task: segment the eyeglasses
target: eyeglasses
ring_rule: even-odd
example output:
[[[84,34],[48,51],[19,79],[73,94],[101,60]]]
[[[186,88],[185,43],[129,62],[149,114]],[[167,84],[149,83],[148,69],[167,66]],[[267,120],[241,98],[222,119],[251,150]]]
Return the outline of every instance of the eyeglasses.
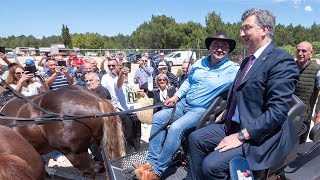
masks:
[[[117,65],[106,65],[110,68],[111,67],[115,67]]]
[[[216,50],[221,49],[223,51],[225,51],[229,49],[229,47],[225,45],[218,45],[214,44],[209,46],[213,48],[212,49]]]
[[[168,81],[165,79],[158,79],[159,82],[164,81]]]
[[[249,25],[245,25],[240,28],[240,33],[243,32],[247,34],[249,32],[256,27]],[[256,26],[259,28],[260,28],[262,27]]]

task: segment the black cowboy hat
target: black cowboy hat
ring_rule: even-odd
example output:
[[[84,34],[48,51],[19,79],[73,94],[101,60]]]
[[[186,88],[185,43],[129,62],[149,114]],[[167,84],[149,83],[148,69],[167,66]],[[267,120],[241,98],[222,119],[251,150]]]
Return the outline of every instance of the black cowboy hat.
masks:
[[[228,52],[230,53],[235,49],[236,45],[236,41],[233,39],[228,38],[226,32],[222,30],[220,31],[219,31],[214,35],[211,37],[209,37],[205,39],[205,44],[208,50],[210,45],[211,45],[212,41],[216,39],[227,40],[229,44],[230,51]]]

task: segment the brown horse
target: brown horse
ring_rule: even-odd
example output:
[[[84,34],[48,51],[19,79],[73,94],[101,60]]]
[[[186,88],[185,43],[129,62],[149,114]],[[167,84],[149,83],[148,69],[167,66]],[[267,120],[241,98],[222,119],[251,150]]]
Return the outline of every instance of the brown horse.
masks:
[[[10,179],[41,180],[45,180],[45,169],[44,164],[40,156],[34,148],[19,134],[13,130],[4,126],[0,126],[0,145],[1,143],[0,150],[0,179]]]
[[[99,172],[101,166],[93,160],[87,151],[90,145],[94,143],[99,144],[102,138],[106,145],[108,156],[112,159],[125,155],[125,150],[121,120],[116,116],[109,116],[111,117],[78,119],[49,122],[42,125],[31,125],[20,127],[15,127],[14,130],[21,134],[40,154],[45,154],[55,149],[63,153],[73,165],[81,171],[82,175],[92,178]],[[55,113],[74,116],[82,116],[102,114],[112,112],[116,112],[110,101],[102,99],[94,93],[79,86],[69,86],[57,90],[51,91],[45,94],[29,97],[33,102],[48,111]],[[31,118],[44,116],[46,114],[24,100],[16,98],[5,105],[1,113],[7,116],[18,117]],[[5,125],[13,123],[17,123],[17,121],[0,121],[1,124]]]

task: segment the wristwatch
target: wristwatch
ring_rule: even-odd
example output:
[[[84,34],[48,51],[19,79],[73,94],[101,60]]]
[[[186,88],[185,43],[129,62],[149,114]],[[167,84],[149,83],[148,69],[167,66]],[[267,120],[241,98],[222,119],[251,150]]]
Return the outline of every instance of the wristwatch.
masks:
[[[246,139],[244,134],[241,130],[239,133],[238,131],[238,138],[242,143],[246,142]]]

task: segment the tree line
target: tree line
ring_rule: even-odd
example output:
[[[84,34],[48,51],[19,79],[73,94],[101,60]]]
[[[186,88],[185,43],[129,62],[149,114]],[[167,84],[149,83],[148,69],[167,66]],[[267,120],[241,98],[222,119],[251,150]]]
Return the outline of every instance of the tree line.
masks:
[[[140,49],[184,49],[194,47],[197,49],[206,49],[204,42],[205,38],[212,35],[219,30],[225,30],[229,36],[237,41],[237,48],[235,53],[241,54],[243,47],[239,36],[241,24],[240,22],[232,23],[227,23],[223,22],[220,15],[215,12],[210,12],[205,18],[205,26],[195,22],[190,21],[186,23],[177,23],[174,18],[163,15],[152,15],[151,20],[145,22],[138,26],[134,32],[130,35],[119,34],[115,36],[108,36],[95,33],[78,33],[70,34],[68,26],[62,25],[62,32],[60,36],[55,35],[47,37],[43,36],[40,40],[31,35],[27,36],[23,35],[19,36],[0,37],[0,46],[3,46],[11,48],[20,47],[33,47],[37,48],[42,47],[50,47],[51,44],[65,44],[68,48],[76,47],[83,49]],[[310,27],[305,27],[301,25],[294,26],[291,24],[286,26],[281,24],[277,24],[276,31],[273,42],[279,47],[290,52],[294,52],[295,46],[302,41],[308,41],[313,42],[314,49],[320,49],[320,25],[315,23]]]

